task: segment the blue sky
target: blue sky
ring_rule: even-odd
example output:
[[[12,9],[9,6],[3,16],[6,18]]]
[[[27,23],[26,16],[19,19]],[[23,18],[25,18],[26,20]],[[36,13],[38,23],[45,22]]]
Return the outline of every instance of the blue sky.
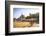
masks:
[[[37,12],[36,11],[35,9],[27,8],[14,8],[13,11],[13,17],[16,18],[20,17],[22,14],[26,16],[24,17],[29,16],[29,12],[30,13],[32,14]],[[36,12],[34,12],[34,11],[35,11]]]

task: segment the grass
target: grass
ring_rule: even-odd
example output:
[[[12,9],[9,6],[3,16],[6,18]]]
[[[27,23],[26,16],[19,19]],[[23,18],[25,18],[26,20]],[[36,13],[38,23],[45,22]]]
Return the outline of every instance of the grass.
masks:
[[[19,21],[15,21],[13,24],[14,29],[16,27],[31,27],[32,26],[31,22],[25,22]]]

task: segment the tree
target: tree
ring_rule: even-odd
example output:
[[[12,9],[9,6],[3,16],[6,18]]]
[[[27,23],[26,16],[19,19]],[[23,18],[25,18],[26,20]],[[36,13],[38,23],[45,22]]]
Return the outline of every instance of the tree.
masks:
[[[32,14],[30,12],[29,14],[29,18],[32,18]]]
[[[16,19],[17,18],[13,18],[14,23]]]
[[[24,18],[26,17],[22,14],[19,18]]]
[[[31,17],[27,16],[26,19],[29,19]]]
[[[39,13],[37,13],[36,15],[37,21],[38,24],[39,22]]]
[[[31,19],[33,14],[29,13],[29,16],[26,17],[26,19]]]

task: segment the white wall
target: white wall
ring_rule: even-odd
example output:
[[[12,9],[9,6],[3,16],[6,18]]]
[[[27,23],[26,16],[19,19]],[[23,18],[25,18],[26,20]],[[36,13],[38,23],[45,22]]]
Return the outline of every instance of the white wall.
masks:
[[[5,0],[0,0],[0,36],[4,36],[5,33]],[[28,34],[28,35],[14,35],[14,36],[45,36],[46,35],[46,31],[45,31],[45,34]],[[46,1],[45,0],[16,0],[16,1],[28,1],[28,2],[45,2],[46,3]],[[46,15],[46,11],[45,11],[45,15]],[[46,24],[45,27],[46,27]],[[45,8],[46,9],[46,7]],[[15,1],[15,0],[14,0]],[[46,4],[45,5],[46,5]],[[46,17],[46,16],[45,17]],[[46,19],[45,19],[46,20]],[[46,29],[45,29],[46,30]]]
[[[5,8],[4,4],[5,4],[4,0],[0,0],[0,36],[4,36],[5,32],[5,21],[4,23],[5,17],[4,19],[5,12]]]

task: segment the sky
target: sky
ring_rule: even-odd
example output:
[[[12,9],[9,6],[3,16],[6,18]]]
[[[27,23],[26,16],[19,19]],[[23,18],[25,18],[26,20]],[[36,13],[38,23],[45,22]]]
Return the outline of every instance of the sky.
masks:
[[[29,13],[33,14],[38,13],[39,10],[36,8],[37,9],[29,8],[14,8],[13,11],[13,18],[17,18],[16,19],[20,17],[22,14],[26,16],[24,17],[29,16]]]

